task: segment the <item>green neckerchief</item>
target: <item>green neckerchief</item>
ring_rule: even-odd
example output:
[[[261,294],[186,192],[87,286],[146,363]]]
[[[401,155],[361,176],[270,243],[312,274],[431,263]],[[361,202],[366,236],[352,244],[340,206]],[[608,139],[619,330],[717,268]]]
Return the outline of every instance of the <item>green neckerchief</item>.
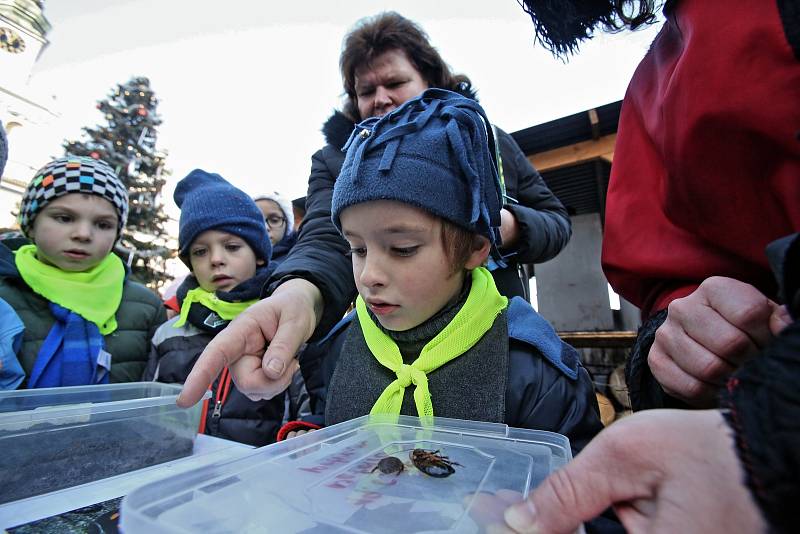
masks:
[[[371,320],[362,297],[358,297],[356,303],[357,316],[368,347],[380,364],[395,372],[397,379],[387,386],[372,408],[369,414],[400,414],[405,388],[412,383],[416,385],[413,395],[419,417],[433,417],[433,408],[426,375],[464,353],[476,344],[491,327],[499,313],[507,307],[508,299],[500,294],[489,271],[481,267],[472,271],[471,288],[465,303],[449,324],[423,347],[419,356],[412,364],[404,364],[400,351],[395,342]]]
[[[200,287],[198,287],[187,292],[186,296],[182,302],[179,320],[173,326],[177,328],[183,326],[187,321],[191,305],[196,302],[204,306],[214,312],[221,318],[228,321],[233,319],[250,306],[258,301],[258,299],[238,302],[230,302],[219,299],[215,293],[207,291]]]
[[[23,280],[35,292],[49,301],[68,309],[96,325],[102,335],[107,335],[116,330],[117,326],[115,315],[121,303],[125,276],[125,269],[121,260],[113,252],[97,265],[88,271],[76,272],[65,271],[42,262],[36,257],[37,247],[33,245],[24,245],[15,252],[15,264]]]

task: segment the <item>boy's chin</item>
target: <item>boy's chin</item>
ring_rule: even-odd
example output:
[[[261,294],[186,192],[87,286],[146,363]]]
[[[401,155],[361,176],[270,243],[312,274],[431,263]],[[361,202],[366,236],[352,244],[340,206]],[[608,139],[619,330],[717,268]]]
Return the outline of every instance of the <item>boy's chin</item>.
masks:
[[[84,260],[70,260],[59,258],[44,258],[39,256],[40,261],[57,268],[62,271],[69,272],[81,272],[88,271],[97,266],[102,260],[98,261],[94,258],[88,258]]]
[[[423,321],[413,324],[407,321],[399,320],[393,320],[390,318],[384,318],[379,316],[375,316],[380,324],[384,329],[395,332],[401,332],[405,331],[410,330],[420,325]]]

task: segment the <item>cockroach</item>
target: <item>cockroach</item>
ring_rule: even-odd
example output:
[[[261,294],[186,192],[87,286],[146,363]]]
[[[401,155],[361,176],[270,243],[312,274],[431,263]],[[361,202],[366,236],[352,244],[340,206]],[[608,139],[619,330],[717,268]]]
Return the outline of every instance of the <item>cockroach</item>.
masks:
[[[439,454],[440,450],[433,451],[422,449],[413,449],[409,455],[410,459],[415,467],[426,475],[436,478],[445,478],[451,475],[455,472],[454,466],[464,467],[459,463],[452,461],[447,457]]]

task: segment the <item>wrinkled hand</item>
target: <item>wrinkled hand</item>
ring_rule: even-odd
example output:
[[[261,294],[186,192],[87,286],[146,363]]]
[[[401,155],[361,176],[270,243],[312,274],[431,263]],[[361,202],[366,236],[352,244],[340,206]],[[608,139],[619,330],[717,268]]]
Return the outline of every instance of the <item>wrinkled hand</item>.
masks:
[[[225,366],[228,366],[237,389],[252,400],[269,399],[283,392],[291,382],[293,375],[298,368],[298,364],[294,357],[300,347],[312,334],[321,315],[322,299],[318,289],[313,284],[301,279],[292,279],[280,285],[271,296],[255,304],[243,312],[210,342],[198,359],[186,380],[182,391],[177,400],[179,406],[188,407],[197,403]]]
[[[616,422],[597,436],[571,463],[554,473],[522,503],[510,507],[505,514],[507,532],[530,533],[573,533],[582,522],[593,518],[612,504],[626,529],[633,533],[655,533],[696,532],[728,534],[734,532],[764,532],[765,524],[750,494],[744,485],[744,474],[734,449],[733,438],[719,411],[653,410],[639,413]]]
[[[713,277],[705,280],[690,296],[675,300],[669,305],[667,319],[656,332],[655,339],[648,356],[648,363],[652,373],[666,393],[697,407],[715,407],[718,391],[733,372],[746,361],[754,357],[787,322],[785,311],[752,286],[731,278]]]

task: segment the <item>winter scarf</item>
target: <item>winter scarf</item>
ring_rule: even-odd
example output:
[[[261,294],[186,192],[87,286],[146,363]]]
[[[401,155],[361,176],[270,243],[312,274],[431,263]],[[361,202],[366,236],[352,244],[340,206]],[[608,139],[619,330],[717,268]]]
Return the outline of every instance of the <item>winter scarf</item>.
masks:
[[[55,321],[38,354],[28,384],[30,388],[68,386],[107,383],[111,356],[103,351],[103,336],[112,333],[117,327],[115,315],[122,299],[125,271],[123,264],[117,256],[110,254],[99,264],[90,270],[82,272],[68,272],[46,264],[36,259],[36,245],[25,245],[15,252],[15,263],[21,277],[33,291],[48,300]]]
[[[368,312],[364,301],[359,297],[356,303],[357,316],[368,347],[380,364],[394,372],[397,377],[380,395],[371,410],[370,414],[400,414],[405,388],[412,384],[416,385],[413,396],[419,417],[429,417],[435,415],[428,386],[427,373],[435,370],[464,353],[477,343],[492,326],[496,318],[508,305],[508,299],[499,293],[490,274],[485,268],[479,267],[473,271],[470,291],[465,303],[450,323],[436,336],[424,346],[418,358],[411,364],[405,364],[397,344],[375,324]]]
[[[37,356],[28,384],[29,388],[40,388],[85,385],[108,383],[111,362],[110,354],[102,350],[104,339],[96,324],[85,320],[79,315],[51,301],[50,309],[56,321],[44,341]]]
[[[37,249],[35,245],[24,245],[15,252],[15,263],[21,277],[32,290],[47,300],[71,311],[88,321],[96,325],[102,335],[108,335],[117,329],[115,314],[121,302],[125,276],[125,269],[121,260],[115,254],[110,254],[99,264],[88,271],[76,272],[68,272],[42,262],[36,257]]]
[[[202,330],[215,334],[222,330],[229,322],[250,306],[258,301],[263,287],[274,270],[275,265],[271,264],[257,268],[255,276],[241,283],[229,292],[219,291],[215,293],[206,291],[200,288],[196,278],[192,275],[187,276],[176,292],[176,296],[180,306],[180,318],[174,325],[177,329],[187,322]]]

